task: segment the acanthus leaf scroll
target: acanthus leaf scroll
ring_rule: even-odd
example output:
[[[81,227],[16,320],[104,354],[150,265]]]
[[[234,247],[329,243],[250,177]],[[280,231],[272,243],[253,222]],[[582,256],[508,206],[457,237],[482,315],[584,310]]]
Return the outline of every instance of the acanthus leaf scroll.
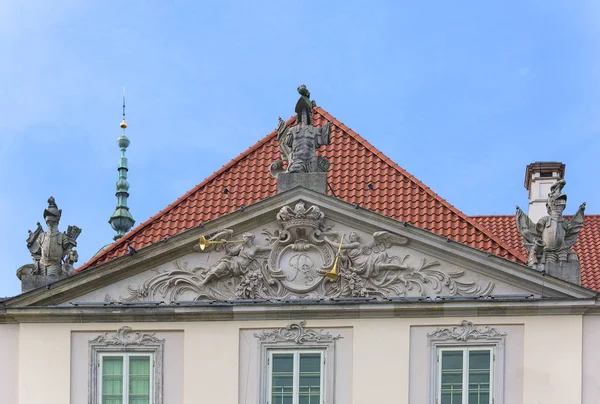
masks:
[[[307,342],[325,342],[334,341],[342,338],[342,335],[334,335],[324,330],[318,330],[306,328],[306,321],[304,320],[297,323],[295,322],[290,323],[284,328],[280,328],[272,330],[264,330],[260,333],[256,333],[255,337],[262,341],[269,342],[294,342],[301,345]]]
[[[455,326],[451,328],[440,328],[433,332],[428,334],[428,337],[440,340],[454,340],[464,342],[471,340],[486,340],[504,337],[507,333],[500,332],[496,329],[488,326],[480,327],[475,326],[472,322],[466,320],[462,320],[459,326]]]
[[[438,261],[422,258],[415,262],[406,254],[398,254],[409,242],[408,238],[386,231],[374,232],[370,243],[364,243],[357,232],[352,232],[343,238],[338,265],[339,280],[333,281],[323,276],[332,268],[342,236],[340,232],[332,231],[334,226],[326,220],[325,215],[317,205],[308,206],[301,201],[292,206],[283,206],[276,215],[278,230],[263,230],[264,243],[257,243],[255,233],[244,233],[239,243],[226,243],[235,235],[233,230],[225,229],[212,236],[208,240],[221,240],[222,244],[214,244],[214,250],[222,254],[214,263],[190,268],[188,264],[176,262],[174,269],[158,272],[139,286],[129,286],[128,296],[122,296],[117,300],[128,302],[164,300],[168,301],[187,300],[274,299],[278,300],[312,298],[367,297],[383,298],[433,294],[459,296],[485,296],[490,294],[494,286],[492,282],[479,283],[462,279],[465,271],[443,271]],[[112,297],[107,295],[106,301],[115,301]]]

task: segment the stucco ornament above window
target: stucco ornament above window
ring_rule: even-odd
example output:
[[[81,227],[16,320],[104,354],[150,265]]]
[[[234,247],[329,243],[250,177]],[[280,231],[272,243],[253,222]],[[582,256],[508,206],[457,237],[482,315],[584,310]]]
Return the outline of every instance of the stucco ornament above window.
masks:
[[[297,323],[290,323],[284,328],[280,328],[272,330],[265,330],[254,336],[262,341],[267,342],[294,342],[297,344],[302,344],[306,342],[330,342],[342,338],[341,334],[336,336],[323,330],[317,330],[305,328],[306,322],[304,320]]]
[[[111,346],[121,346],[144,345],[151,343],[153,344],[162,342],[163,340],[157,338],[154,333],[149,333],[133,332],[130,326],[123,326],[114,333],[110,334],[106,333],[90,341],[90,343]]]
[[[506,334],[488,326],[477,328],[471,321],[464,320],[459,324],[461,325],[450,328],[441,328],[431,333],[427,334],[430,338],[449,340],[463,341],[474,340],[483,340],[494,339],[505,336]]]
[[[364,242],[356,231],[346,235],[333,229],[335,224],[329,222],[317,205],[307,206],[302,200],[292,206],[283,206],[275,216],[280,229],[262,230],[265,242],[259,243],[254,233],[244,233],[234,241],[234,229],[225,229],[204,240],[202,254],[213,251],[221,254],[213,254],[207,265],[189,268],[187,263],[176,263],[176,268],[159,273],[138,286],[129,286],[129,296],[120,297],[120,301],[134,302],[147,300],[154,301],[160,300],[167,301],[199,299],[221,300],[238,299],[280,299],[358,297],[372,297],[380,299],[391,297],[435,295],[482,296],[489,295],[495,286],[492,282],[463,280],[464,271],[443,271],[439,262],[423,257],[417,260],[411,260],[405,247],[409,242],[408,238],[386,231],[373,232],[371,242]],[[325,276],[333,266],[338,255],[337,276],[331,279]],[[115,301],[111,296],[107,296],[106,301]]]

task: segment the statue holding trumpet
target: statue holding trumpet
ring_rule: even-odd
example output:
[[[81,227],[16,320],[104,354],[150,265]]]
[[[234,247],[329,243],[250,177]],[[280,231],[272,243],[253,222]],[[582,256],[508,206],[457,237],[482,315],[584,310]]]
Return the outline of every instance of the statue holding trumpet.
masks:
[[[200,249],[204,251],[211,246],[223,246],[226,253],[216,264],[209,268],[207,275],[200,284],[204,285],[212,280],[227,277],[238,277],[244,275],[256,261],[257,256],[259,253],[271,251],[271,247],[267,246],[259,246],[254,244],[255,235],[251,233],[244,233],[241,240],[228,240],[233,233],[233,230],[227,229],[208,239],[202,236],[199,243]],[[221,239],[215,240],[218,236]]]
[[[341,267],[356,273],[362,277],[367,278],[377,277],[382,272],[389,270],[402,270],[409,269],[402,258],[388,254],[387,249],[394,245],[404,245],[408,243],[407,238],[384,231],[376,232],[373,235],[373,243],[366,245],[360,243],[360,236],[354,231],[348,235],[348,239],[346,242],[344,234],[330,233],[324,236],[324,240],[338,251],[332,270],[325,275],[329,278],[336,281],[338,274],[338,260]],[[334,241],[329,237],[334,236],[338,241]]]

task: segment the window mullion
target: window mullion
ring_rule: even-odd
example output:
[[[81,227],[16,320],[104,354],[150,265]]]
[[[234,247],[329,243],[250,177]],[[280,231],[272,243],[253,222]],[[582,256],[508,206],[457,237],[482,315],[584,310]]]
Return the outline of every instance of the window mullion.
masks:
[[[469,361],[470,349],[466,347],[463,351],[463,387],[462,400],[463,404],[468,404],[469,392]]]
[[[442,350],[438,348],[437,353],[437,378],[436,382],[437,396],[436,403],[440,403],[441,401],[441,396],[442,374]]]
[[[102,355],[98,356],[99,363],[98,372],[96,378],[97,378],[96,382],[98,383],[98,387],[97,396],[98,403],[102,403],[102,399],[103,377],[103,373],[104,359]]]
[[[123,404],[128,404],[129,402],[129,393],[128,395],[129,389],[129,354],[124,354],[123,357],[123,363],[124,361],[123,368]]]
[[[319,404],[324,404],[325,402],[325,365],[326,359],[325,352],[321,351],[320,363],[320,367],[321,365],[320,372],[320,391]]]
[[[267,393],[267,404],[271,404],[272,398],[272,391],[273,389],[272,384],[272,380],[273,376],[272,371],[273,353],[271,352],[270,351],[267,360],[268,379],[267,388],[268,386]]]
[[[149,403],[154,404],[154,397],[155,397],[154,393],[155,383],[156,381],[154,377],[155,373],[155,361],[154,354],[153,354],[149,356],[149,362],[150,360],[149,367]]]
[[[293,404],[299,404],[299,353],[300,352],[296,351],[293,356],[294,357],[293,366]]]
[[[495,348],[491,348],[493,349],[490,349],[490,353],[489,384],[489,399],[490,403],[494,403],[494,382],[495,356],[496,358]]]

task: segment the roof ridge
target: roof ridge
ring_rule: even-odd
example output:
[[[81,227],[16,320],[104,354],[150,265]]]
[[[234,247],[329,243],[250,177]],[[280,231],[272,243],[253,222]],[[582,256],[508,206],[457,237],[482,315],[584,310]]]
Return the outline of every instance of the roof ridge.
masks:
[[[215,178],[219,176],[234,166],[254,151],[269,141],[272,137],[276,135],[277,130],[275,129],[224,165],[218,170],[214,172],[198,184],[193,187],[181,196],[161,210],[133,229],[125,235],[114,242],[106,246],[102,251],[91,258],[80,267],[76,269],[76,273],[82,271],[88,268],[111,251],[120,246],[124,245],[125,242],[130,239],[148,225],[154,222],[176,207],[180,203],[209,183]],[[295,115],[288,119],[286,123],[290,126],[295,120]]]
[[[404,175],[419,186],[426,192],[445,206],[488,237],[510,253],[515,257],[525,262],[526,260],[523,255],[514,250],[498,237],[497,237],[486,228],[472,219],[436,193],[431,189],[384,154],[372,145],[360,135],[344,124],[322,108],[317,106],[316,110],[327,119],[333,122],[338,127],[343,130],[381,159],[391,167]]]

